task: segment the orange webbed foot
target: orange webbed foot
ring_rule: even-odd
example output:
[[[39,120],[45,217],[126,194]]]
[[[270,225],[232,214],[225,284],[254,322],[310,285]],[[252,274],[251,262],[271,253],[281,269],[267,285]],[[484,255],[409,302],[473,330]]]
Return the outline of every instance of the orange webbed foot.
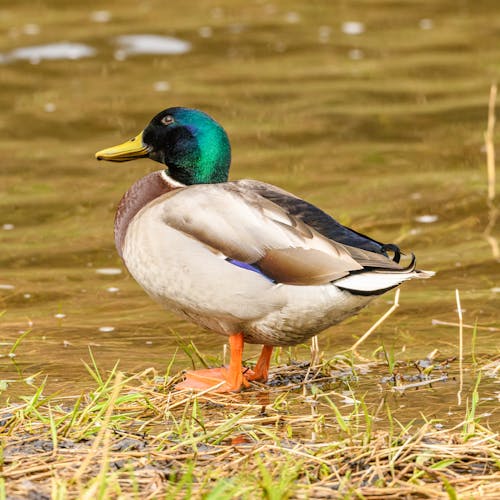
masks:
[[[243,333],[238,333],[229,336],[230,352],[230,363],[229,367],[195,370],[186,372],[186,377],[184,381],[176,385],[176,389],[191,389],[199,391],[205,391],[222,393],[227,392],[236,392],[244,388],[249,386],[249,380],[264,382],[268,379],[269,368],[273,347],[267,345],[263,346],[262,351],[255,367],[253,370],[247,370],[243,375],[242,364],[242,358],[244,339]]]
[[[186,389],[188,388],[201,391],[206,390],[212,392],[236,392],[249,385],[247,378],[243,376],[242,369],[242,359],[244,340],[243,332],[229,336],[230,352],[230,363],[229,367],[197,370],[187,372],[185,380],[175,387],[179,389]]]
[[[191,389],[199,391],[208,391],[222,393],[239,391],[244,387],[249,387],[248,381],[241,372],[236,374],[230,373],[230,369],[223,367],[221,368],[203,369],[186,372],[186,377],[184,381],[176,385],[176,389]]]

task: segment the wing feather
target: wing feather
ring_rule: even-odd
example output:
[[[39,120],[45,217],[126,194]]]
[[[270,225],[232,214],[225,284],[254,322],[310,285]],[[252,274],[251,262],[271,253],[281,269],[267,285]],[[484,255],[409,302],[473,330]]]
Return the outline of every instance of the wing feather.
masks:
[[[251,190],[258,193],[263,197],[275,203],[292,215],[302,220],[321,234],[328,238],[343,244],[386,255],[386,249],[394,251],[398,256],[399,252],[397,246],[391,244],[386,245],[341,224],[332,217],[314,205],[278,187],[256,180],[243,179],[238,181],[233,182],[245,189]]]
[[[180,189],[164,199],[163,222],[186,234],[226,257],[257,266],[267,276],[279,283],[302,285],[312,285],[325,284],[361,272],[367,268],[374,270],[387,270],[391,272],[402,272],[403,268],[396,262],[385,255],[375,244],[374,240],[366,239],[377,252],[339,242],[320,232],[314,224],[309,224],[308,217],[303,217],[267,196],[263,196],[260,189],[250,190],[249,180],[209,185],[195,185]],[[306,203],[296,197],[299,203]],[[289,201],[288,206],[294,205]]]

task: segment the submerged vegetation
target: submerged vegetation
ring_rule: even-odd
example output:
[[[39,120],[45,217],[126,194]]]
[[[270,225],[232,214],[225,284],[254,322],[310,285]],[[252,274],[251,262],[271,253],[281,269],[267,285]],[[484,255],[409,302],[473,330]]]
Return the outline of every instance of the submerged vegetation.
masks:
[[[0,434],[3,444],[0,498],[67,498],[269,498],[497,498],[500,494],[500,439],[479,413],[481,383],[484,378],[500,383],[500,359],[478,360],[472,368],[476,382],[464,393],[460,419],[453,422],[445,415],[440,420],[416,414],[409,422],[400,421],[391,408],[389,397],[415,391],[440,391],[443,383],[457,385],[455,360],[435,360],[432,355],[416,364],[394,360],[394,355],[381,346],[383,361],[360,362],[353,355],[340,355],[332,359],[281,365],[272,370],[269,385],[253,384],[249,390],[232,395],[194,394],[174,389],[182,374],[160,374],[152,368],[131,376],[114,369],[106,375],[98,368],[92,355],[87,369],[95,384],[93,389],[73,397],[45,394],[44,383],[34,386],[29,396],[20,397],[22,402],[9,402],[0,412]],[[358,383],[368,370],[379,374],[379,391],[374,399]]]

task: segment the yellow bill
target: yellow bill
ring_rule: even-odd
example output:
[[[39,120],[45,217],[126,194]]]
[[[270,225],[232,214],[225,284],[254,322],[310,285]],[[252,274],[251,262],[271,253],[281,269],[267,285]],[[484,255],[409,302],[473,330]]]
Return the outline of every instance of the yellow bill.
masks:
[[[116,162],[122,162],[148,156],[149,151],[147,147],[143,145],[142,138],[143,132],[142,132],[132,139],[119,145],[98,151],[95,155],[97,160],[104,160]]]

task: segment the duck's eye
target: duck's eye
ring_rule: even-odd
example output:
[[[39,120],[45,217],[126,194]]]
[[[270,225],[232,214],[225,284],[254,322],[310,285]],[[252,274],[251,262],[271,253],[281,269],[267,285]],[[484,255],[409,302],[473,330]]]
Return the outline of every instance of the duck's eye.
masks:
[[[170,115],[166,115],[161,119],[161,123],[165,125],[168,125],[174,122],[174,118]]]

